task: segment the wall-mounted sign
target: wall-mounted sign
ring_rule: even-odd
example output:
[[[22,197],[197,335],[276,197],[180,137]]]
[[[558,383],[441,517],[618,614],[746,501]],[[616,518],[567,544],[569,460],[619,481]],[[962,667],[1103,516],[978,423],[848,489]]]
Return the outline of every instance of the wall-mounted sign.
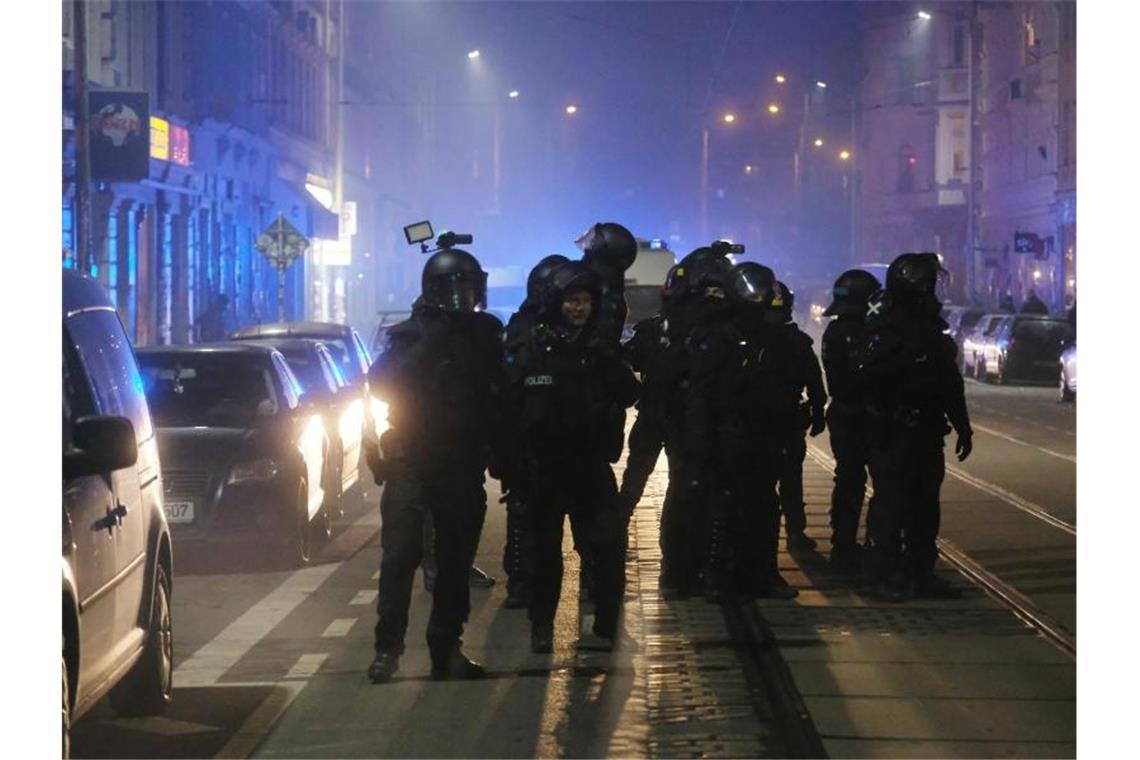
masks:
[[[189,166],[191,162],[190,157],[190,136],[189,131],[186,127],[170,124],[170,161],[181,166]]]
[[[150,141],[149,96],[146,92],[134,92],[93,90],[89,94],[89,109],[88,113],[91,167],[92,180],[137,181],[149,176]]]
[[[162,160],[169,160],[169,140],[170,124],[165,120],[155,116],[150,116],[150,157]]]

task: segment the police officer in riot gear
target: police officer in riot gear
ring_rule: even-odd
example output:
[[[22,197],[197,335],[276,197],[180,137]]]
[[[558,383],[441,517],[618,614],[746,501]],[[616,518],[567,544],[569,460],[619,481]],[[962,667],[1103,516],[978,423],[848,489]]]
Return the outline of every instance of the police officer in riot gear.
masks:
[[[527,607],[530,599],[534,557],[534,536],[529,520],[529,505],[522,499],[522,489],[508,482],[504,484],[507,519],[507,533],[502,566],[507,574],[507,596],[503,607],[514,609]],[[559,266],[568,262],[568,258],[558,253],[542,258],[531,270],[527,279],[526,296],[519,308],[511,317],[505,329],[504,340],[508,361],[519,352],[527,342],[539,316],[543,291],[553,271]]]
[[[721,464],[719,486],[707,502],[715,539],[718,525],[723,535],[711,542],[706,570],[706,593],[716,600],[734,589],[748,596],[790,598],[798,594],[779,574],[776,561],[780,511],[776,490],[780,459],[788,424],[787,390],[790,386],[791,341],[782,321],[783,291],[777,285],[771,268],[749,261],[733,267],[725,284],[733,316],[696,353],[692,378],[693,407],[699,411],[693,424]]]
[[[829,562],[834,569],[847,573],[858,573],[862,566],[857,536],[867,477],[868,456],[863,395],[856,389],[855,372],[859,349],[865,341],[865,317],[869,298],[880,288],[880,282],[871,274],[859,268],[843,272],[834,284],[832,302],[825,310],[823,315],[835,317],[825,329],[821,344],[822,361],[831,400],[825,413],[831,448],[835,460],[834,481],[830,511],[831,547]]]
[[[461,653],[460,637],[470,609],[468,574],[477,546],[485,513],[484,470],[510,460],[504,452],[508,430],[507,382],[499,321],[485,312],[486,276],[476,259],[466,251],[445,247],[427,259],[422,276],[422,295],[409,319],[390,328],[388,346],[369,371],[370,390],[389,405],[389,428],[368,458],[381,461],[387,483],[380,504],[382,518],[378,616],[375,632],[375,657],[367,673],[375,684],[391,679],[403,651],[414,572],[421,561],[424,515],[432,513],[438,566],[427,633],[433,679],[466,679],[482,677],[484,669]]]
[[[633,264],[637,254],[637,241],[630,231],[622,225],[612,222],[596,223],[576,241],[583,252],[583,261],[599,276],[601,284],[601,297],[597,309],[595,329],[598,339],[619,344],[628,311],[624,296],[624,274]],[[620,433],[624,438],[624,421]]]
[[[778,492],[781,511],[784,517],[786,538],[789,549],[810,551],[816,548],[817,542],[806,534],[806,519],[803,495],[803,463],[806,456],[806,431],[817,437],[825,428],[825,409],[827,397],[819,361],[813,349],[813,339],[799,328],[794,321],[794,293],[782,282],[776,281],[775,291],[783,306],[768,311],[774,321],[782,321],[791,353],[787,377],[790,383],[787,392],[787,402],[795,405],[795,413],[791,420],[781,449]],[[803,400],[805,390],[807,399]]]
[[[957,434],[956,453],[960,462],[972,451],[972,433],[953,339],[943,332],[948,325],[940,318],[941,305],[936,296],[937,280],[943,271],[935,253],[904,253],[888,267],[885,288],[869,299],[867,333],[855,375],[858,387],[865,395],[871,472],[876,492],[867,520],[867,566],[873,594],[882,601],[902,602],[911,588],[921,597],[956,598],[961,592],[934,573],[940,514],[939,492],[945,475],[944,438],[950,425]]]
[[[689,387],[681,397],[681,418],[679,486],[675,499],[663,509],[661,530],[662,554],[661,591],[666,598],[681,598],[702,587],[707,599],[715,601],[722,595],[727,579],[730,545],[729,519],[722,509],[727,484],[724,459],[717,452],[716,411],[708,382],[698,383],[697,376],[720,361],[722,333],[731,313],[725,289],[732,266],[725,254],[730,250],[719,241],[710,246],[696,249],[682,260],[680,269],[684,271],[680,288],[685,294],[678,305],[678,321],[684,335],[684,348]]]
[[[594,567],[591,595],[597,608],[592,633],[611,644],[618,636],[619,615],[624,591],[624,543],[621,531],[624,525],[611,463],[621,454],[605,450],[614,409],[625,410],[637,400],[638,382],[609,341],[601,340],[593,330],[603,287],[597,274],[583,262],[569,262],[558,267],[551,275],[538,318],[525,345],[511,355],[510,370],[519,418],[523,475],[517,480],[524,492],[522,497],[529,506],[536,547],[530,610],[532,650],[541,654],[552,651],[553,624],[562,582],[562,527],[567,514],[579,523],[580,554]]]

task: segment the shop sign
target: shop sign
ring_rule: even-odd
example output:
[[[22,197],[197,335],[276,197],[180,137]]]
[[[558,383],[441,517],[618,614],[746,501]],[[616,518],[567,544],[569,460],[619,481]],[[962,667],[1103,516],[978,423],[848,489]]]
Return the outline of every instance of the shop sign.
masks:
[[[172,124],[170,127],[170,158],[171,162],[184,167],[190,166],[191,162],[190,157],[190,137],[189,130],[185,127]]]
[[[170,130],[170,125],[166,120],[155,116],[150,116],[150,157],[153,158],[168,161],[170,156],[169,145],[170,140],[169,136]]]
[[[92,179],[107,181],[139,181],[149,176],[150,141],[149,95],[145,92],[94,90],[89,93],[88,120]]]

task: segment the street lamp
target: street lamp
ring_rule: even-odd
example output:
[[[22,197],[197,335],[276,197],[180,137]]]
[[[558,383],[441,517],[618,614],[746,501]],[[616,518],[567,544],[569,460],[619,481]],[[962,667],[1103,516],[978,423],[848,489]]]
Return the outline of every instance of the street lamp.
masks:
[[[730,112],[723,115],[723,122],[730,124],[735,122],[736,118],[734,114]]]
[[[576,105],[571,104],[571,105],[566,106],[565,111],[566,114],[571,115],[575,114],[578,110]]]
[[[922,20],[931,20],[932,16],[931,14],[925,11],[920,11],[917,13],[917,17]]]
[[[752,173],[754,168],[753,165],[749,164],[744,167],[745,172],[746,174],[750,174]]]
[[[840,159],[845,161],[850,159],[851,153],[845,149],[840,151],[839,156]]]
[[[817,138],[813,141],[814,146],[818,148],[824,146],[824,142],[822,138]]]
[[[779,105],[775,103],[769,104],[767,109],[771,114],[775,114],[779,113],[781,109]]]
[[[775,79],[776,83],[781,84],[785,83],[787,81],[786,80],[785,76],[781,74],[776,74]]]
[[[468,52],[467,57],[472,60],[476,59],[480,57],[480,52],[477,48]]]
[[[817,81],[816,84],[817,88],[824,89],[827,87],[827,83],[823,81]]]
[[[515,90],[513,90],[508,93],[508,97],[512,99],[515,99],[519,97],[519,91]]]

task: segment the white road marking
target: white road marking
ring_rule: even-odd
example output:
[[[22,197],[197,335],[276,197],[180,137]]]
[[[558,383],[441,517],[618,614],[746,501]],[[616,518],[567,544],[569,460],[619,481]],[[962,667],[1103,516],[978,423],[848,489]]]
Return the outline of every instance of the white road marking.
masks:
[[[328,653],[303,654],[285,676],[285,680],[296,679],[306,679],[314,675],[320,668],[323,663],[328,657]]]
[[[321,635],[323,638],[340,637],[345,636],[356,622],[358,618],[348,618],[346,619],[337,619],[333,620]]]
[[[946,469],[947,473],[955,476],[964,482],[1001,500],[1022,511],[1070,534],[1076,536],[1076,526],[1052,515],[1040,506],[987,481],[976,477],[958,468],[947,464]],[[808,444],[808,452],[818,463],[829,469],[834,469],[835,461],[814,444]]]
[[[341,563],[331,563],[298,570],[289,575],[275,590],[249,609],[180,665],[173,674],[175,687],[197,687],[213,685],[254,646],[324,583]]]
[[[1077,461],[1075,456],[1065,454],[1032,444],[994,429],[976,423],[971,426],[975,429],[1020,445],[1032,448],[1052,456],[1074,463]]]
[[[170,736],[179,736],[200,733],[221,731],[222,727],[173,719],[161,715],[135,718],[118,718],[113,721],[114,725],[127,727],[133,730]]]
[[[363,590],[358,592],[354,598],[350,601],[349,605],[369,605],[374,604],[378,596],[378,590]]]
[[[284,682],[280,683],[236,683],[221,685],[225,687],[267,686],[274,687],[269,694],[231,737],[224,747],[215,754],[213,758],[248,758],[280,716],[285,712],[296,697],[305,688],[306,682]]]

